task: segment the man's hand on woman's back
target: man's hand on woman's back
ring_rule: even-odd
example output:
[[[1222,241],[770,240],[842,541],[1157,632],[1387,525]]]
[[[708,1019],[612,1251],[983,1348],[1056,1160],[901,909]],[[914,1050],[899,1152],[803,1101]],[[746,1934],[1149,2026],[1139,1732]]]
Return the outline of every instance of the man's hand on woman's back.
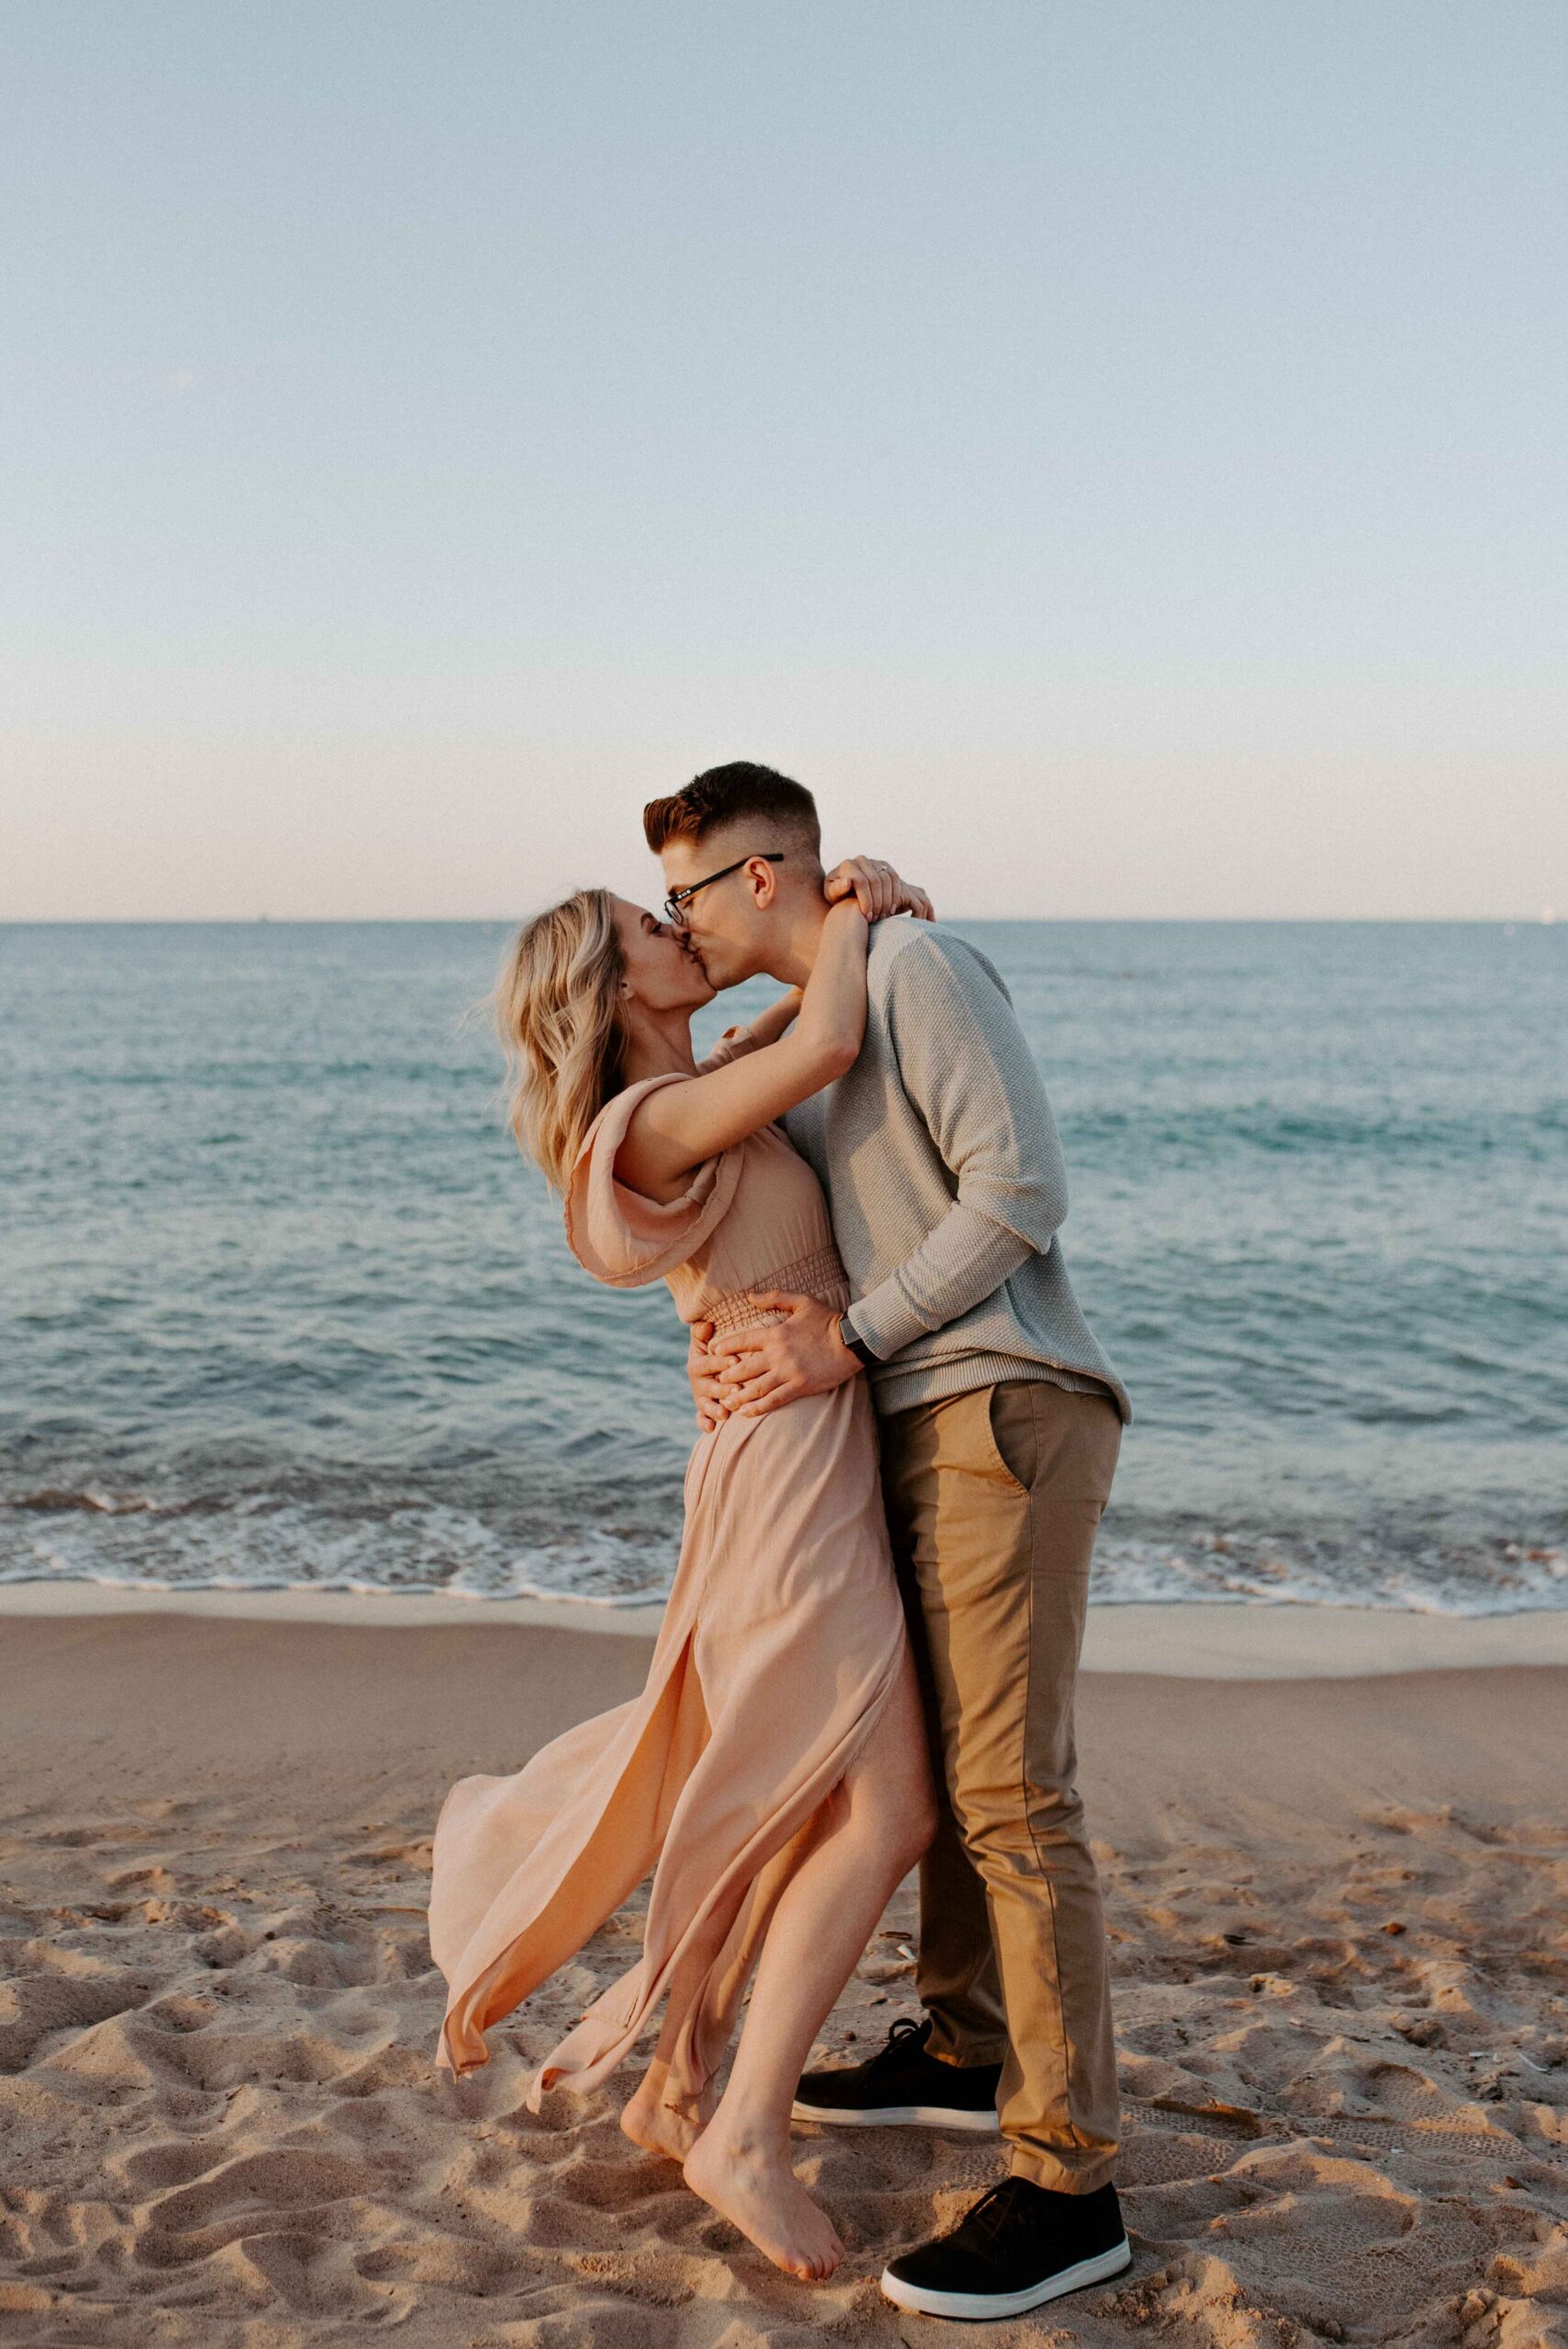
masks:
[[[690,1325],[687,1373],[695,1401],[698,1426],[704,1434],[714,1431],[729,1414],[729,1404],[718,1375],[725,1366],[722,1357],[708,1355],[707,1348],[716,1332],[712,1320],[702,1320]]]

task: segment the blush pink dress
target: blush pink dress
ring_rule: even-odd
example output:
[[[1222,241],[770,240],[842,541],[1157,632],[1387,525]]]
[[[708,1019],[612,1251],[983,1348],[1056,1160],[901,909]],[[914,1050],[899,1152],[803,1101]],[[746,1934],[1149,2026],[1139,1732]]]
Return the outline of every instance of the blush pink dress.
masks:
[[[809,1843],[823,1808],[871,1732],[903,1666],[904,1634],[881,1497],[874,1417],[863,1377],[756,1419],[733,1418],[697,1442],[685,1475],[684,1538],[675,1578],[643,1695],[556,1738],[514,1776],[464,1777],[447,1795],[434,1835],[430,1949],[450,1989],[436,2061],[460,2076],[489,2060],[484,2034],[573,1955],[653,1869],[642,1954],[544,2060],[530,2087],[530,2108],[557,2082],[586,2094],[627,2056],[673,1986],[679,2004],[666,2102],[689,2112],[723,2056],[772,1907]],[[697,1169],[680,1200],[660,1205],[616,1180],[614,1163],[637,1104],[663,1076],[627,1088],[604,1108],[582,1147],[566,1199],[566,1231],[574,1254],[601,1281],[626,1287],[665,1278],[682,1318],[731,1329],[767,1319],[746,1292],[774,1287],[807,1293],[842,1309],[850,1298],[817,1180],[776,1127],[765,1128]],[[745,1030],[728,1035],[705,1069],[751,1047]]]

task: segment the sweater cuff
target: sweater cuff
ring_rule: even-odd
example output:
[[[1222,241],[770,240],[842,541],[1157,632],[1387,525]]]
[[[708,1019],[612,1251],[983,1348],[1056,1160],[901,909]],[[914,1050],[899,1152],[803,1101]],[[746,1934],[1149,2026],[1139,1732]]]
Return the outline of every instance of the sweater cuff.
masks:
[[[851,1319],[857,1333],[884,1362],[919,1338],[949,1325],[993,1295],[1037,1251],[1016,1231],[960,1199],[908,1259],[851,1308]]]
[[[873,1340],[872,1336],[862,1325],[859,1316],[859,1308],[852,1305],[841,1319],[848,1323],[851,1331],[879,1361],[884,1359],[883,1350]]]

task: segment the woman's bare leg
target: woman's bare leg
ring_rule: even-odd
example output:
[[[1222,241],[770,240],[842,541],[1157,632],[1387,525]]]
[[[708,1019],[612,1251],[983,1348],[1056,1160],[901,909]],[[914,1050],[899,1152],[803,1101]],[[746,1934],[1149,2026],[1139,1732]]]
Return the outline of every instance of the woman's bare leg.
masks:
[[[684,2161],[685,2181],[781,2267],[808,2281],[830,2275],[843,2251],[831,2222],[795,2176],[789,2159],[790,2113],[801,2071],[821,2023],[844,1987],[893,1893],[926,1846],[935,1824],[925,1733],[908,1659],[869,1742],[831,1799],[833,1815],[778,1899],[767,1931],[737,2054],[724,2096]]]
[[[729,1934],[743,1894],[716,1911],[673,1971],[660,2035],[646,2073],[620,2115],[620,2126],[628,2136],[643,2148],[683,2162],[717,2102],[717,2084],[709,2083],[694,2115],[671,2107],[665,2103],[672,2058],[687,2009],[701,1990]]]

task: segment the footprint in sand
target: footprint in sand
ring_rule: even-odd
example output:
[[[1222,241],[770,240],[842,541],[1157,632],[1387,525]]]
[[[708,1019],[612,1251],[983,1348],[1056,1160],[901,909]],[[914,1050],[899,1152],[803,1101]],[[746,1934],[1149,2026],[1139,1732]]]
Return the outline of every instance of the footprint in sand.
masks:
[[[164,2268],[204,2259],[236,2239],[267,2232],[271,2221],[297,2233],[304,2217],[374,2191],[384,2181],[372,2165],[299,2147],[246,2155],[224,2164],[198,2181],[173,2188],[152,2201],[141,2215],[135,2254],[145,2264]]]
[[[31,2062],[44,2042],[58,2032],[78,2032],[142,2005],[150,1988],[146,1977],[99,1965],[82,1973],[45,1960],[43,1969],[0,1985],[0,2073],[17,2073]]]

